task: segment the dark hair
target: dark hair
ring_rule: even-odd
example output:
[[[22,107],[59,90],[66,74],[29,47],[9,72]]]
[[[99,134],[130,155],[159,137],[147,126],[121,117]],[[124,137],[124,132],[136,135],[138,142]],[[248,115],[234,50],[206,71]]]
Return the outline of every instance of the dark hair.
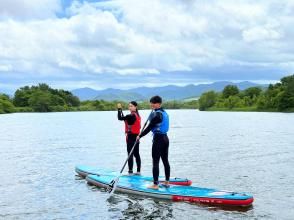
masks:
[[[130,101],[132,102],[128,102],[137,107],[138,105],[136,101]]]
[[[136,107],[136,112],[139,116],[138,107],[138,103],[136,101],[130,101],[132,102],[128,102]]]
[[[160,103],[161,105],[162,101],[162,98],[159,96],[157,95],[150,98],[150,103],[156,104],[154,103]]]

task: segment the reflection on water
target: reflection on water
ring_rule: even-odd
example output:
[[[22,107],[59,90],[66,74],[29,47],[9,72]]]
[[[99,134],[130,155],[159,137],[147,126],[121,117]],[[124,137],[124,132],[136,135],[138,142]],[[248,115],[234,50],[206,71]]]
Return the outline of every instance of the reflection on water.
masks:
[[[120,194],[121,195],[116,195],[112,197],[112,199],[109,203],[109,207],[110,205],[109,211],[117,210],[121,210],[122,215],[121,219],[139,219],[137,218],[144,219],[172,219],[173,217],[172,213],[173,211],[172,203],[170,202],[163,201],[159,201],[147,198],[141,198],[129,196],[124,196]],[[123,204],[124,208],[122,210],[121,207]]]

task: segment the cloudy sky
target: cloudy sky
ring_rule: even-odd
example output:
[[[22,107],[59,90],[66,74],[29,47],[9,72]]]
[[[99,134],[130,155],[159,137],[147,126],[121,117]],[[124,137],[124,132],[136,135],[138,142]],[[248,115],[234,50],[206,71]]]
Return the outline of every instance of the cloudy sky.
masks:
[[[157,86],[171,84],[183,85],[205,83],[223,80],[247,80],[261,82],[272,82],[294,72],[294,0],[283,1],[275,0],[242,0],[238,1],[228,0],[114,0],[103,1],[84,0],[0,0],[0,91],[11,91],[20,86],[45,82],[54,87],[69,89],[85,87],[100,89],[109,87],[116,88],[128,88],[142,86]]]

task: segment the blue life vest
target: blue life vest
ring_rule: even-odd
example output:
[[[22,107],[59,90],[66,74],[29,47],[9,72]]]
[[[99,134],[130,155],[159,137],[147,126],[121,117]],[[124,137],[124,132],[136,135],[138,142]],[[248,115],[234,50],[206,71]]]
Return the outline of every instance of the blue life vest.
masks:
[[[152,130],[153,134],[158,133],[162,134],[166,134],[168,132],[169,128],[169,117],[167,113],[162,109],[157,109],[159,110],[155,110],[153,117],[155,116],[156,112],[161,112],[162,114],[162,122],[157,124],[156,125]]]

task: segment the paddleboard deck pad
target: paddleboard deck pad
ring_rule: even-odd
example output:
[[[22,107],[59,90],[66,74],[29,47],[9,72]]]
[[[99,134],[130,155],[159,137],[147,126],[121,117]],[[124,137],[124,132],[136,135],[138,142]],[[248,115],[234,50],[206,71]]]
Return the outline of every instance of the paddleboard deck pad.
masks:
[[[171,185],[168,189],[160,184],[159,190],[151,189],[146,188],[151,182],[137,176],[121,176],[117,185],[116,192],[126,193],[131,194],[169,200],[176,201],[182,201],[194,203],[200,203],[212,205],[233,206],[250,206],[253,202],[253,196],[243,193],[239,193],[219,190],[206,188],[202,188],[194,186],[183,186]],[[114,179],[118,176],[109,174],[107,175],[100,174],[99,176],[90,174],[86,178],[87,182],[98,187],[107,188],[113,179]]]
[[[106,175],[117,176],[119,172],[115,172],[110,170],[88,166],[84,166],[80,165],[75,167],[75,170],[81,177],[86,178],[86,176],[91,175],[98,175],[98,176],[102,175]],[[185,178],[171,177],[170,179],[170,183],[171,185],[175,185],[190,186],[192,183],[192,181]],[[133,175],[132,178],[135,179],[142,180],[146,181],[153,182],[153,177],[138,175]],[[165,178],[164,177],[160,177],[159,180],[160,182],[164,182]]]

